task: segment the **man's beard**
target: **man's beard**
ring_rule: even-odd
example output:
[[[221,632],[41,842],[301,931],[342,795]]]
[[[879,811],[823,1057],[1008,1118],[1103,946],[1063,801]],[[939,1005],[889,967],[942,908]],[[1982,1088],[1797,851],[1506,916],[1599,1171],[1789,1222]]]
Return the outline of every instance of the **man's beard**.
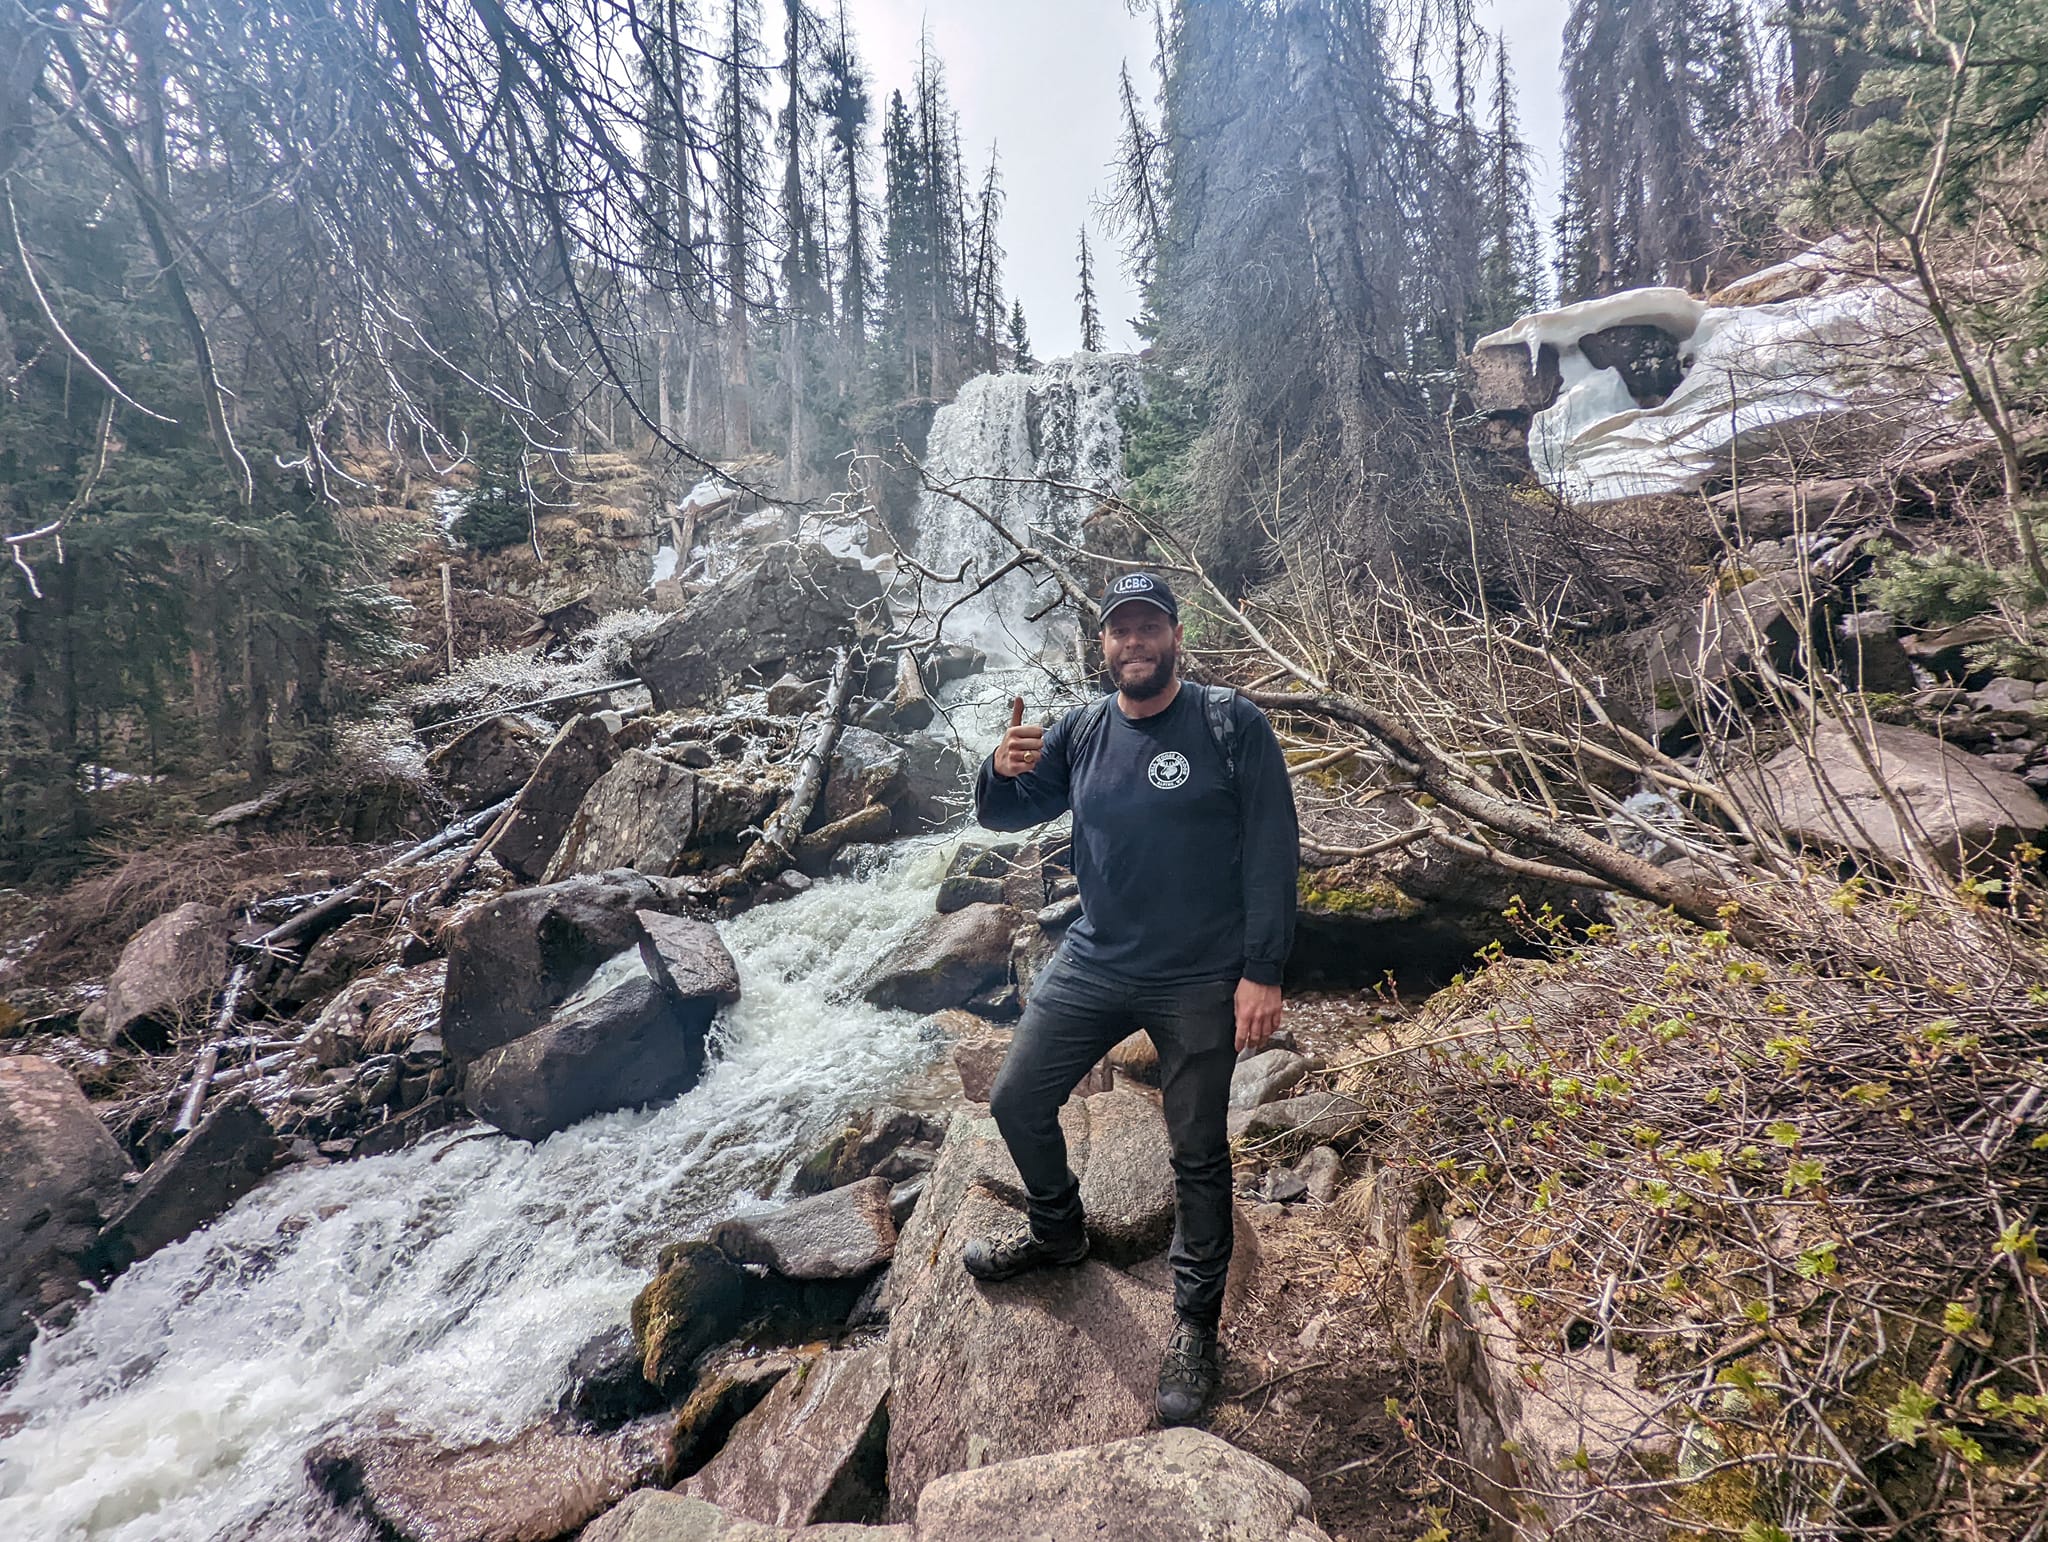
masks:
[[[1178,657],[1177,648],[1169,645],[1149,667],[1133,663],[1120,664],[1118,671],[1118,687],[1122,694],[1134,701],[1147,701],[1164,693],[1173,681]],[[1131,671],[1144,668],[1145,672],[1135,674]]]

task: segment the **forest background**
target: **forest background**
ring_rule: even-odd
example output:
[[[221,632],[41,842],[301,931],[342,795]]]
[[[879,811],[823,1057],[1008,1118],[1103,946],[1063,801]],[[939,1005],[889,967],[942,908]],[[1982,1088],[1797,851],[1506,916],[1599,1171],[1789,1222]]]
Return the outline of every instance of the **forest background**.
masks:
[[[801,500],[843,487],[849,456],[890,446],[903,404],[946,399],[977,372],[1033,367],[1028,318],[1004,290],[1002,166],[967,153],[937,54],[921,50],[910,89],[879,100],[844,12],[798,0],[598,0],[578,8],[481,0],[163,0],[101,7],[9,0],[0,10],[0,525],[0,873],[60,877],[107,843],[189,824],[202,802],[331,763],[340,723],[420,647],[390,580],[420,536],[353,517],[417,475],[468,479],[457,540],[479,550],[536,541],[539,512],[570,495],[580,456],[616,450],[664,461],[675,478],[743,462],[752,486]],[[1880,231],[1926,210],[1943,241],[1999,259],[2039,260],[2048,23],[2024,0],[1844,4],[1575,0],[1566,25],[1561,205],[1545,263],[1507,53],[1462,0],[1187,0],[1157,12],[1152,68],[1121,82],[1122,138],[1102,214],[1123,250],[1075,252],[1084,348],[1102,345],[1095,266],[1125,260],[1144,293],[1148,402],[1127,427],[1131,499],[1187,538],[1233,594],[1302,567],[1305,550],[1512,607],[1540,605],[1567,554],[1531,548],[1511,476],[1444,432],[1471,342],[1534,306],[1655,282],[1706,289],[1850,223]],[[2039,392],[2048,301],[2035,283],[1958,313],[2011,401]]]

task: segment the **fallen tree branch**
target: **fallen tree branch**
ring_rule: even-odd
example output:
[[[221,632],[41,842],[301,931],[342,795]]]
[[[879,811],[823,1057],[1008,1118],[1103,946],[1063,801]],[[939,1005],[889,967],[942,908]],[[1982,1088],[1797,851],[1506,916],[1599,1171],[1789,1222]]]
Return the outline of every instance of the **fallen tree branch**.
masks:
[[[454,726],[469,725],[523,711],[579,700],[642,684],[638,676],[539,699],[448,719],[422,727],[418,731],[423,734]]]
[[[792,862],[804,828],[821,791],[853,682],[856,648],[839,649],[826,699],[819,712],[815,728],[784,803],[767,822],[760,836],[739,864],[738,877],[742,884],[762,881]]]
[[[213,1081],[224,1041],[235,1021],[248,972],[247,963],[236,966],[228,981],[221,1008],[213,1026],[212,1040],[202,1051],[195,1064],[188,1090],[173,1128],[174,1136],[181,1137],[189,1133],[196,1125]]]

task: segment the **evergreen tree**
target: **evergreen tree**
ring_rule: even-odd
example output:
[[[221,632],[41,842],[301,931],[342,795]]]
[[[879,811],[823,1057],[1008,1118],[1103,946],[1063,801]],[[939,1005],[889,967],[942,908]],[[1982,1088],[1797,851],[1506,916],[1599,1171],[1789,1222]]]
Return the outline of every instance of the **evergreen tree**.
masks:
[[[1473,308],[1473,330],[1477,336],[1500,328],[1541,305],[1541,254],[1532,205],[1528,150],[1520,135],[1504,35],[1496,39],[1493,98],[1487,153],[1484,254]]]
[[[846,358],[857,363],[864,352],[875,285],[871,262],[865,189],[870,103],[866,78],[852,44],[844,0],[840,0],[834,33],[823,46],[820,63],[824,83],[820,107],[825,117],[841,212],[839,318]]]
[[[1104,341],[1093,282],[1092,258],[1085,224],[1080,228],[1079,247],[1079,289],[1076,297],[1080,308],[1080,321],[1081,351],[1090,353],[1103,351]]]
[[[883,131],[884,186],[883,190],[882,357],[879,368],[885,391],[892,396],[919,396],[937,388],[926,367],[931,351],[930,326],[936,303],[929,207],[923,183],[923,165],[916,129],[901,91],[892,92]]]
[[[994,372],[998,367],[1004,319],[1001,288],[1001,263],[1005,254],[996,233],[1003,206],[997,151],[992,145],[989,162],[975,206],[968,312],[971,356],[977,371]]]
[[[1028,372],[1037,369],[1037,362],[1031,348],[1025,315],[1020,299],[1013,299],[1008,320],[1008,338],[1011,368],[1020,372]]]
[[[1120,67],[1119,104],[1122,125],[1113,167],[1112,191],[1101,207],[1110,230],[1127,236],[1126,249],[1130,271],[1141,287],[1149,281],[1162,235],[1160,175],[1165,144],[1139,103],[1127,63]]]
[[[756,303],[757,233],[767,227],[764,190],[765,151],[763,129],[766,113],[760,99],[759,20],[754,0],[725,0],[714,125],[718,181],[717,195],[723,311],[721,333],[725,363],[723,410],[726,453],[740,456],[752,450],[752,316]]]

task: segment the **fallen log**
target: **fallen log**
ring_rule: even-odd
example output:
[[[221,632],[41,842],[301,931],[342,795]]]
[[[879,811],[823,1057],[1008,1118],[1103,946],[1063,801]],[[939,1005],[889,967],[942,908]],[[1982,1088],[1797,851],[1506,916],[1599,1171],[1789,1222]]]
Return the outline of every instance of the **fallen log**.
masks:
[[[548,697],[456,717],[423,726],[418,731],[423,734],[451,727],[470,725],[513,713],[590,698],[641,684],[639,677],[629,677],[600,685],[554,695]]]
[[[240,997],[248,975],[248,964],[238,964],[230,976],[219,1013],[214,1022],[211,1039],[196,1061],[189,1086],[173,1129],[174,1136],[183,1137],[195,1127],[215,1076],[223,1044],[232,1028],[239,1009]]]
[[[837,655],[827,697],[816,718],[816,728],[800,762],[787,799],[763,827],[762,835],[747,852],[737,869],[740,883],[761,882],[792,863],[805,826],[820,794],[841,727],[854,676],[855,649],[843,647]]]
[[[416,863],[473,833],[479,825],[508,811],[516,799],[509,798],[452,825],[289,918],[258,937],[241,945],[252,952],[269,951],[355,901],[375,882]]]

